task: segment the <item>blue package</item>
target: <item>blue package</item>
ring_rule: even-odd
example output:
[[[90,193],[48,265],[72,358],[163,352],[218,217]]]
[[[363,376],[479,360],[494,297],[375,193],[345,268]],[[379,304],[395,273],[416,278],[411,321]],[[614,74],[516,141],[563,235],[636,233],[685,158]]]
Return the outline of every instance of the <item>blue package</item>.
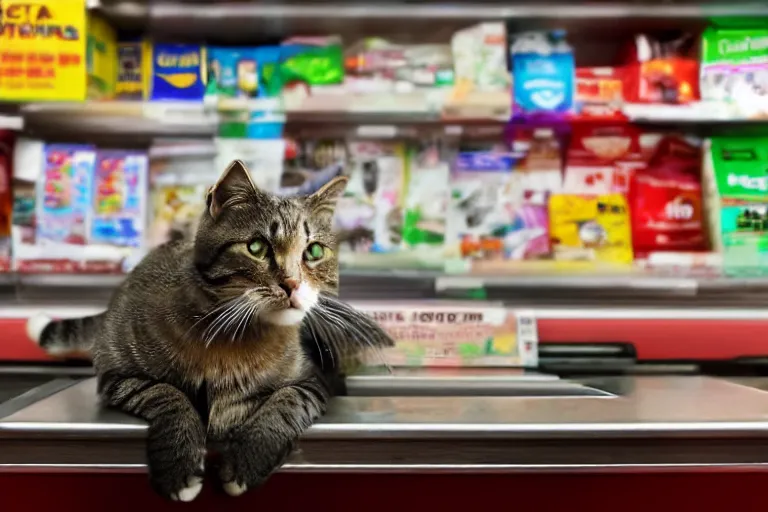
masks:
[[[239,48],[221,47],[210,47],[208,51],[209,85],[207,94],[214,94],[224,98],[266,98],[279,96],[280,91],[278,67],[280,55],[280,47],[243,47]]]
[[[173,44],[155,43],[152,48],[152,70],[150,88],[150,100],[187,100],[202,101],[205,91],[205,78],[204,74],[205,62],[205,50],[201,45],[191,44]]]
[[[514,109],[516,114],[547,113],[566,114],[574,109],[575,65],[572,48],[564,41],[564,32],[548,33],[531,33],[518,36],[510,49],[514,84]]]

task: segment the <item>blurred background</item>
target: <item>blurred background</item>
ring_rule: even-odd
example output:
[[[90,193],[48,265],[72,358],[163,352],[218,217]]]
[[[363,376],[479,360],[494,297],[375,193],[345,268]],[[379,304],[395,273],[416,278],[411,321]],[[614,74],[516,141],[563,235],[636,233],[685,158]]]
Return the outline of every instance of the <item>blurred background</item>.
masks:
[[[768,268],[768,34],[765,4],[681,0],[539,4],[532,2],[301,2],[3,1],[0,58],[0,320],[8,329],[0,344],[0,361],[23,364],[50,361],[26,339],[22,320],[39,309],[66,317],[101,309],[112,290],[149,249],[167,240],[193,236],[206,191],[232,158],[245,160],[260,187],[283,194],[310,193],[340,173],[351,178],[335,217],[341,235],[342,297],[377,311],[403,342],[391,360],[410,366],[487,366],[632,368],[641,363],[673,363],[759,372],[768,353],[761,336]],[[457,339],[425,346],[423,329],[434,333],[438,322],[420,321],[412,312],[441,313],[445,308],[469,307]],[[453,304],[425,303],[425,299],[452,299]],[[522,335],[517,317],[529,319]]]
[[[124,429],[98,423],[89,361],[53,360],[27,339],[25,320],[41,310],[54,317],[80,316],[103,310],[112,291],[150,249],[170,239],[192,239],[207,190],[233,158],[245,161],[259,187],[279,194],[309,194],[339,174],[351,178],[334,217],[340,234],[341,297],[372,315],[398,342],[347,379],[347,394],[326,421],[363,438],[396,443],[374,451],[325,445],[321,427],[293,467],[450,467],[697,466],[765,466],[768,378],[768,165],[768,3],[718,0],[533,1],[240,1],[0,0],[0,467],[143,468],[143,452]],[[73,434],[62,425],[82,425],[83,450],[15,444],[30,429],[67,441]],[[706,493],[762,481],[745,478],[708,484],[698,479],[674,483],[713,505]],[[469,444],[419,445],[442,426],[474,428]],[[657,486],[638,500],[667,495],[666,483],[623,484],[594,482],[618,495]],[[6,481],[5,489],[38,504],[40,481]],[[430,484],[447,506],[477,506],[450,492],[470,485]],[[84,434],[120,436],[120,457]],[[148,496],[143,479],[122,505],[129,509]],[[501,483],[484,479],[473,498],[488,500]],[[527,487],[562,488],[578,494],[578,485],[528,480]],[[57,493],[86,492],[78,479],[57,486]],[[270,495],[296,494],[279,478]],[[98,487],[104,500],[119,484],[105,480]],[[333,495],[332,480],[313,480],[321,492]],[[625,441],[597,439],[593,432],[611,432]],[[394,367],[394,374],[380,373],[382,362]]]

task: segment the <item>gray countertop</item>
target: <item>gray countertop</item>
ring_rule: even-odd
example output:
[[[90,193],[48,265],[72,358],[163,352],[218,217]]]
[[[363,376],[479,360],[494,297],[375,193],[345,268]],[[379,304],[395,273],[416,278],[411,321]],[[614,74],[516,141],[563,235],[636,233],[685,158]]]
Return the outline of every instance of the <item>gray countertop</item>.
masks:
[[[443,376],[443,384],[430,381],[430,376],[415,374],[403,376],[362,376],[349,381],[350,396],[334,399],[327,414],[303,436],[299,449],[284,469],[312,471],[416,470],[481,471],[649,468],[756,467],[768,464],[768,393],[751,386],[707,377],[617,377],[577,383],[533,375],[510,378],[494,374],[470,378]],[[96,399],[95,379],[87,379],[30,403],[0,420],[0,468],[52,468],[94,470],[143,470],[145,425],[141,421],[100,407]],[[461,396],[446,396],[444,384],[459,379],[453,388],[469,390]]]

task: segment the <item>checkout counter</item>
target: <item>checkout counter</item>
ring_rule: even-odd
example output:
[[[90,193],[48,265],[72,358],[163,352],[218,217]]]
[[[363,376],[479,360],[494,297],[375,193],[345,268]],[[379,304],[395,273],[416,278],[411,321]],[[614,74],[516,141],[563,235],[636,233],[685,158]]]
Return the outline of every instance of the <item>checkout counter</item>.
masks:
[[[424,510],[488,509],[501,506],[533,506],[545,510],[614,510],[644,503],[643,508],[690,510],[751,510],[768,484],[768,392],[768,379],[740,382],[697,376],[606,377],[566,380],[542,373],[409,371],[390,375],[361,375],[348,378],[347,395],[334,399],[327,415],[305,434],[295,455],[263,488],[236,499],[221,494],[214,477],[208,479],[202,495],[192,504],[167,504],[198,511],[225,504],[227,511],[278,507],[282,510],[391,510],[395,507]],[[54,377],[33,386],[21,386],[0,404],[0,501],[33,510],[131,510],[164,502],[153,494],[146,482],[144,444],[146,427],[141,421],[98,406],[93,377]]]

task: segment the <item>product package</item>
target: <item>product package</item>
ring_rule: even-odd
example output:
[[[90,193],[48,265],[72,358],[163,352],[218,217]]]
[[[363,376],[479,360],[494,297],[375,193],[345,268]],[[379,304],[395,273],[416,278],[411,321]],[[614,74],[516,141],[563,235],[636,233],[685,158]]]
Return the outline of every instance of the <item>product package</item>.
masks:
[[[509,119],[511,108],[511,95],[510,90],[512,82],[507,65],[507,32],[504,23],[482,23],[457,32],[453,36],[451,43],[455,74],[455,83],[452,93],[447,100],[443,110],[444,117],[487,117]]]
[[[701,73],[700,83],[702,100],[726,107],[729,117],[764,118],[768,116],[768,50],[768,30],[763,28],[755,29],[730,29],[708,28],[703,35]]]
[[[487,303],[426,303],[420,302],[411,304],[373,303],[355,303],[356,308],[367,313],[395,339],[395,346],[381,351],[372,351],[367,354],[366,361],[371,366],[387,365],[393,367],[535,367],[538,363],[538,335],[535,318],[531,312],[510,310],[501,304]]]
[[[245,163],[256,186],[264,190],[275,193],[280,191],[283,169],[283,165],[286,149],[286,143],[284,139],[253,139],[215,138],[216,154],[215,169],[226,169],[232,160],[239,159]]]
[[[219,99],[244,99],[271,98],[279,96],[281,89],[281,84],[278,66],[280,58],[280,47],[209,47],[207,51],[208,59],[208,79],[206,95],[214,95]]]
[[[658,251],[699,251],[707,249],[707,244],[702,197],[701,174],[702,163],[701,149],[678,137],[668,136],[661,140],[654,155],[645,168],[636,171],[631,180],[629,201],[632,218],[632,236],[636,258]]]
[[[575,114],[582,118],[597,119],[624,119],[623,106],[624,102],[623,91],[623,76],[619,67],[593,67],[583,68],[576,68],[576,87]]]
[[[207,158],[196,157],[179,156],[170,158],[152,159],[150,167],[151,193],[152,208],[150,225],[148,231],[148,245],[153,247],[169,241],[180,240],[192,241],[200,219],[206,207],[206,193],[215,181],[215,174],[210,171],[215,168],[214,156]]]
[[[12,180],[13,154],[15,138],[14,134],[10,131],[0,130],[0,272],[6,272],[10,270],[11,260],[11,224],[13,204],[13,197],[11,184]]]
[[[97,153],[93,186],[93,216],[91,224],[90,242],[94,244],[103,244],[121,247],[142,248],[144,244],[144,233],[146,222],[148,179],[148,158],[146,153],[134,151],[101,150]]]
[[[95,157],[95,149],[89,146],[63,145],[48,145],[45,150],[45,165],[38,195],[37,212],[37,234],[40,245],[87,245],[90,223],[91,199]]]
[[[144,71],[148,84],[146,88],[148,100],[193,101],[202,101],[205,93],[206,73],[206,55],[204,46],[193,44],[173,44],[152,42],[145,45],[146,56],[144,62],[146,67]]]
[[[117,59],[117,43],[116,34],[109,24],[102,19],[89,13],[86,52],[87,60],[86,64],[87,72],[87,98],[93,100],[106,100],[115,98],[117,71],[116,67]]]
[[[116,95],[117,99],[124,100],[140,100],[144,98],[144,90],[145,82],[144,73],[147,67],[144,63],[146,52],[143,41],[139,39],[133,40],[123,40],[118,42],[117,47],[117,74]]]
[[[629,103],[680,104],[690,103],[699,99],[699,65],[695,42],[695,38],[688,34],[669,40],[662,40],[643,34],[637,34],[627,52],[624,70],[624,98]]]
[[[710,182],[706,189],[713,192],[707,198],[712,232],[715,240],[713,245],[722,250],[724,272],[728,275],[768,275],[768,178],[765,171],[768,166],[768,139],[761,137],[719,137],[711,139],[705,178]]]
[[[282,89],[282,100],[286,110],[344,110],[349,100],[348,95],[353,91],[347,91],[344,84],[345,78],[344,52],[341,38],[337,36],[328,36],[324,37],[293,37],[282,42],[280,49],[279,76]]]
[[[389,253],[400,248],[402,240],[403,215],[402,204],[406,170],[405,149],[404,144],[372,141],[352,141],[349,146],[351,164],[350,179],[345,192],[338,202],[335,219],[341,243],[340,248],[342,260],[346,257],[350,264],[355,264],[348,259],[356,253]]]
[[[575,64],[572,49],[565,40],[565,34],[562,30],[549,33],[539,32],[522,33],[514,37],[510,50],[512,74],[514,78],[513,105],[515,115],[522,116],[528,115],[562,117],[573,112],[575,91]]]
[[[460,152],[457,156],[451,175],[451,203],[449,213],[447,245],[447,257],[477,260],[521,260],[539,257],[549,252],[547,202],[527,202],[525,191],[520,188],[521,182],[515,179],[516,168],[524,158],[525,154],[508,151],[486,151]]]
[[[596,195],[627,192],[633,170],[644,166],[640,146],[640,133],[635,127],[623,124],[589,124],[574,125],[568,150],[562,191],[569,194]]]
[[[349,160],[346,141],[339,139],[332,139],[328,140],[286,140],[286,161],[280,184],[280,193],[284,195],[310,195],[337,176],[344,174],[349,166]]]
[[[626,196],[619,193],[596,195],[558,194],[551,195],[549,205],[550,235],[556,259],[568,261],[578,260],[610,265],[618,264],[622,265],[631,263],[633,259],[630,216]]]
[[[445,247],[446,223],[450,192],[449,180],[450,176],[450,156],[445,148],[437,142],[428,142],[421,144],[413,144],[408,147],[409,168],[403,225],[403,248],[409,251],[424,264],[431,266],[442,266]]]

